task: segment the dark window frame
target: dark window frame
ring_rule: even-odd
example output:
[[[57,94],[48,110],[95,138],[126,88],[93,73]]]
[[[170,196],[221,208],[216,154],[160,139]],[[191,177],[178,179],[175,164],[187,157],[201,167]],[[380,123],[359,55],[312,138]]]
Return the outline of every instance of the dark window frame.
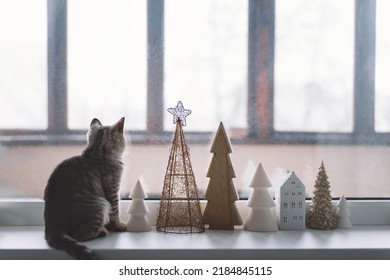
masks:
[[[354,102],[353,131],[349,133],[333,133],[274,131],[274,67],[275,45],[275,0],[248,0],[248,70],[247,137],[232,138],[232,143],[262,144],[337,144],[352,145],[356,144],[389,145],[390,133],[376,133],[375,128],[375,17],[376,1],[355,0],[354,85]],[[5,144],[64,144],[81,143],[85,141],[85,130],[70,130],[67,125],[67,0],[47,0],[48,76],[48,128],[44,130],[0,130],[0,143]],[[164,131],[164,19],[164,0],[147,0],[147,59],[147,104],[146,131],[130,131],[132,143],[149,144],[167,143],[171,141],[171,133]],[[208,143],[213,132],[187,132],[187,138],[189,143]]]

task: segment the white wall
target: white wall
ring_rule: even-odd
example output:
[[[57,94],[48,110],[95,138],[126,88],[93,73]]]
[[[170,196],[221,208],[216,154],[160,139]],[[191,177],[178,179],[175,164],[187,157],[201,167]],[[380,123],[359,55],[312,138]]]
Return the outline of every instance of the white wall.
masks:
[[[233,152],[230,156],[237,178],[233,180],[236,188],[249,195],[250,191],[247,186],[258,163],[261,162],[266,170],[272,182],[276,185],[283,169],[293,170],[305,185],[307,194],[311,196],[315,179],[322,159],[330,181],[332,195],[336,197],[343,195],[347,197],[390,197],[390,173],[387,169],[390,165],[390,148],[383,146],[335,146],[327,145],[323,146],[305,145],[233,145]],[[64,159],[81,153],[83,146],[12,146],[0,148],[0,197],[22,195],[26,196],[41,197],[48,178],[54,167]],[[139,176],[143,175],[146,183],[145,189],[150,192],[161,193],[168,160],[170,145],[134,145],[128,147],[124,158],[125,170],[122,182],[122,190],[125,194],[134,186]],[[201,192],[206,190],[209,180],[206,175],[212,155],[209,151],[209,145],[190,145],[191,160],[195,175],[198,188]]]

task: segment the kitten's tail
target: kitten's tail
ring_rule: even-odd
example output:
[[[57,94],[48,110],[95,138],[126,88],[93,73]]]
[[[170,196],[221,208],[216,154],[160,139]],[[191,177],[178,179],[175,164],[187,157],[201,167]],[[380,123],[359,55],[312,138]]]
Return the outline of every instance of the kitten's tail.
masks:
[[[76,259],[83,260],[93,260],[98,259],[96,253],[84,245],[83,245],[68,235],[64,234],[54,236],[52,235],[47,236],[47,241],[49,245],[57,249],[63,250],[69,254],[71,256]]]

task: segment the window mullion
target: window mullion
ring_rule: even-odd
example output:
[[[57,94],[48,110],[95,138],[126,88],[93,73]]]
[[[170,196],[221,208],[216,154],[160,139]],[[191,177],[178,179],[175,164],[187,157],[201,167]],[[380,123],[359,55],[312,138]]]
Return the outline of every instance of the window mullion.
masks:
[[[372,136],[375,132],[375,34],[376,22],[375,17],[376,1],[356,0],[355,15],[355,55],[354,78],[354,132],[358,138]]]
[[[274,0],[249,0],[249,6],[248,65],[248,118],[249,136],[257,138],[268,138],[273,132],[274,116],[274,54],[275,32],[275,4]]]
[[[148,0],[147,3],[147,129],[148,133],[160,133],[163,131],[164,115],[164,96],[163,98],[164,90],[164,0]]]
[[[58,134],[63,134],[67,129],[67,0],[47,0],[47,6],[48,26],[47,30],[48,46],[48,129],[49,133]]]

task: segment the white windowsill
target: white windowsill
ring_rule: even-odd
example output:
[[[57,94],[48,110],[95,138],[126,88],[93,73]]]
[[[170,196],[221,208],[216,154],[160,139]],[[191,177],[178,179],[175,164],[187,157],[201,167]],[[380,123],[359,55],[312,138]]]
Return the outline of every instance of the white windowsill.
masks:
[[[154,230],[143,233],[112,233],[107,237],[85,243],[91,248],[95,250],[102,259],[390,259],[390,201],[349,201],[350,209],[352,216],[353,229],[317,230],[262,232],[248,232],[237,226],[235,231],[220,231],[208,230],[204,233],[196,234],[164,234]],[[0,202],[0,259],[65,259],[69,258],[64,252],[51,249],[44,239],[43,200],[2,200]],[[158,211],[159,201],[145,201],[150,211],[148,215],[149,221],[154,225]],[[249,211],[245,201],[237,201],[236,204],[244,223]],[[121,220],[126,222],[128,218],[127,209],[131,201],[120,201]],[[201,200],[201,208],[205,206],[206,202]],[[307,202],[308,209],[311,202]]]
[[[317,230],[262,232],[251,232],[243,230],[239,227],[235,231],[207,230],[203,233],[185,234],[166,234],[158,232],[154,229],[150,232],[134,233],[127,232],[119,233],[110,233],[107,237],[91,241],[85,242],[90,248],[95,250],[100,258],[105,259],[196,259],[204,260],[211,259],[390,259],[390,226],[355,226],[353,229]],[[45,243],[43,226],[0,226],[0,259],[70,259],[64,252],[52,249]]]
[[[0,199],[0,226],[43,226],[44,224],[43,216],[44,206],[43,200],[39,199]],[[351,215],[351,220],[353,225],[390,225],[390,200],[354,200],[348,202]],[[146,200],[145,202],[149,210],[148,218],[152,226],[154,225],[157,218],[159,205],[161,203],[157,200]],[[245,221],[250,210],[246,205],[247,201],[245,200],[240,200],[235,202],[237,208],[244,222]],[[122,221],[127,221],[129,216],[127,210],[131,202],[130,200],[122,200],[120,203],[120,217]],[[208,201],[203,200],[199,202],[203,210],[207,202]],[[306,210],[308,211],[310,207],[310,201],[306,201]],[[334,201],[335,205],[338,202]]]

